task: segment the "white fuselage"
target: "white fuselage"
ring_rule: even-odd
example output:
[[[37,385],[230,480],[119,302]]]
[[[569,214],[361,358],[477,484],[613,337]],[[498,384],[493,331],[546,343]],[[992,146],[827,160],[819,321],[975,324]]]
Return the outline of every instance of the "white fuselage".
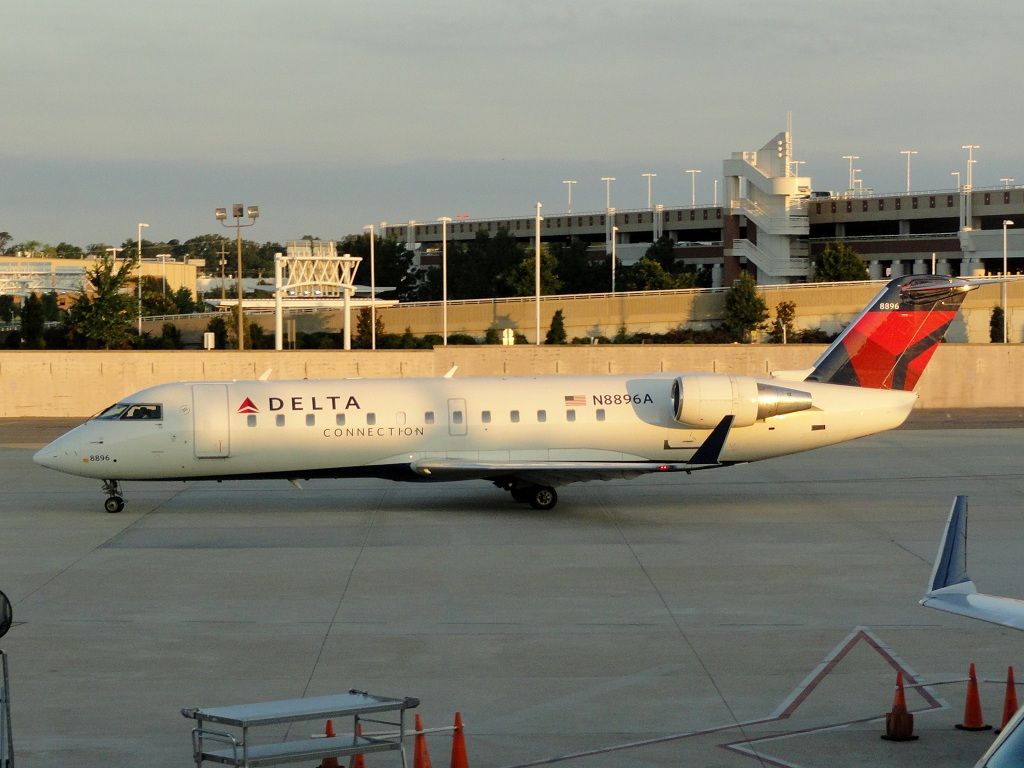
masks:
[[[670,394],[675,374],[611,376],[506,378],[363,379],[173,383],[149,388],[125,398],[122,402],[159,405],[161,418],[132,420],[93,418],[39,451],[35,461],[66,473],[102,479],[141,480],[274,476],[289,477],[369,475],[425,480],[409,469],[417,460],[456,459],[493,462],[598,461],[687,461],[711,432],[676,422]],[[731,429],[720,457],[723,463],[746,462],[813,449],[894,428],[904,421],[916,400],[915,393],[763,378],[766,384],[792,386],[811,394],[812,408],[769,418]]]

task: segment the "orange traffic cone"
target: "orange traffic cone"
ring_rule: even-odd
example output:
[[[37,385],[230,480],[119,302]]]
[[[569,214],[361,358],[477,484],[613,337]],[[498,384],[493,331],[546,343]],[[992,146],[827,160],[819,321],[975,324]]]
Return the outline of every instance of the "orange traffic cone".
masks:
[[[455,717],[450,768],[468,768],[468,761],[464,737],[463,726],[460,712],[456,712]]]
[[[969,665],[969,678],[966,696],[963,723],[955,725],[956,729],[971,731],[991,730],[991,725],[985,725],[981,710],[980,699],[974,662]]]
[[[415,714],[415,726],[416,736],[414,754],[414,768],[432,768],[429,754],[423,729],[421,715]]]
[[[320,768],[339,768],[339,763],[337,757],[332,756],[323,758],[321,763]],[[326,721],[325,730],[325,738],[332,738],[336,736],[333,726],[333,722],[330,719]]]
[[[896,688],[891,711],[886,714],[886,733],[880,738],[893,741],[902,741],[917,740],[917,736],[913,734],[913,715],[907,711],[903,681],[902,671],[897,671]]]
[[[357,752],[352,758],[349,763],[349,768],[365,768],[365,763],[363,754]],[[355,728],[355,735],[357,738],[362,736],[362,727],[360,722],[357,722]]]
[[[1006,689],[1004,699],[1003,715],[1001,723],[1000,730],[1006,727],[1007,723],[1017,711],[1018,705],[1015,688],[1014,674],[1013,667],[1008,666]]]

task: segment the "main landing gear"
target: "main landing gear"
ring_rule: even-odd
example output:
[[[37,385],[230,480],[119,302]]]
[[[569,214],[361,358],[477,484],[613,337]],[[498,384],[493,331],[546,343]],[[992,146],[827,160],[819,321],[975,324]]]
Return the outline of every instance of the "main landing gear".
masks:
[[[115,480],[103,480],[103,491],[107,493],[108,497],[103,504],[107,513],[119,513],[124,509],[125,503],[121,493],[119,481]]]
[[[558,497],[554,488],[549,486],[533,485],[522,485],[518,486],[512,486],[508,488],[514,500],[521,503],[528,503],[533,509],[546,511],[552,509],[556,505]]]

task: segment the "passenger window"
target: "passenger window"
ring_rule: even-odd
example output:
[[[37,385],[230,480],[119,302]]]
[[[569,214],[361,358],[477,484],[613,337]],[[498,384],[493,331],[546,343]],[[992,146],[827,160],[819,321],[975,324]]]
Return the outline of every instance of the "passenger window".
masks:
[[[315,414],[309,413],[311,414],[306,414],[305,420],[306,426],[315,426]]]
[[[376,417],[375,413],[366,413],[366,421],[367,425],[372,426],[376,424]]]
[[[510,413],[510,419],[512,423],[518,423],[520,419],[520,415],[518,410],[512,410]]]
[[[396,424],[399,426],[404,426],[406,423],[406,416],[405,412],[398,412],[396,415]]]
[[[336,414],[336,426],[345,426],[346,417],[344,413]]]
[[[247,417],[247,427],[255,427],[257,424],[257,416],[254,414],[249,414]]]
[[[276,426],[281,427],[285,425],[285,414],[277,414],[275,418],[275,422]]]
[[[434,412],[430,411],[425,412],[424,418],[425,424],[432,425],[435,421],[435,417]]]
[[[463,411],[456,410],[452,412],[452,424],[463,424]]]
[[[124,420],[158,420],[162,419],[161,406],[153,404],[137,404],[135,405],[129,405],[124,413],[120,418]]]
[[[538,422],[546,422],[546,410],[537,410],[537,418]]]
[[[576,419],[576,413],[574,409],[568,409],[566,412],[566,418],[568,422],[574,422]]]
[[[601,408],[596,409],[596,421],[605,421],[605,409]]]
[[[481,421],[486,424],[491,422],[491,413],[489,410],[481,411]]]

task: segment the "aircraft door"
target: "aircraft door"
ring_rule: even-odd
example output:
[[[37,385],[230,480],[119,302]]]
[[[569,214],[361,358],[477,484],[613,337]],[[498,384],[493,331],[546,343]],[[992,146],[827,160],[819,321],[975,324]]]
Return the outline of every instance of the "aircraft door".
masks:
[[[468,415],[466,405],[466,400],[461,398],[453,398],[448,400],[449,426],[449,434],[453,436],[465,436],[467,433],[467,419]]]
[[[226,384],[193,384],[193,395],[194,453],[196,458],[221,458],[230,456],[230,429],[227,388]]]

